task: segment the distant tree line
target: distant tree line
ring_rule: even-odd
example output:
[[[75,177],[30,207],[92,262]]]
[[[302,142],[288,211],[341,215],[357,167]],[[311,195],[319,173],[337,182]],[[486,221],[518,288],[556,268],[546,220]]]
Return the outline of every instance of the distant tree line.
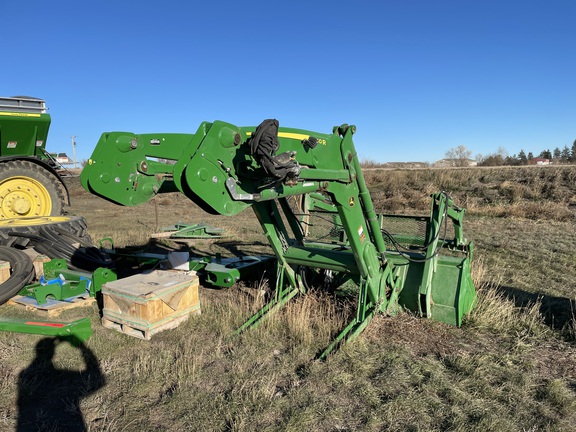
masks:
[[[563,149],[557,147],[552,151],[548,149],[542,151],[536,155],[531,152],[526,153],[522,148],[518,154],[509,155],[503,147],[499,147],[495,153],[487,155],[478,154],[475,158],[477,162],[478,166],[515,166],[528,165],[535,162],[538,158],[546,159],[555,164],[561,164],[576,163],[576,139],[570,148],[566,144]],[[472,153],[464,146],[459,146],[446,152],[446,157],[461,162],[460,166],[467,166]]]

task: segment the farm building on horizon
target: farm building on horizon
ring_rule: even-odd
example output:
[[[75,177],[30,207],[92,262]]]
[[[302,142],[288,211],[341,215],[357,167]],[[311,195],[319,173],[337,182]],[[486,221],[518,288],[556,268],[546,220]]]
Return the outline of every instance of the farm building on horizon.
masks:
[[[551,165],[552,163],[550,160],[550,159],[538,157],[527,160],[529,165]]]
[[[66,153],[58,153],[58,154],[55,158],[56,161],[60,164],[72,164],[73,162],[67,155]]]
[[[468,158],[464,159],[454,159],[446,158],[435,162],[433,165],[435,167],[474,167],[478,165],[478,163],[476,160]]]

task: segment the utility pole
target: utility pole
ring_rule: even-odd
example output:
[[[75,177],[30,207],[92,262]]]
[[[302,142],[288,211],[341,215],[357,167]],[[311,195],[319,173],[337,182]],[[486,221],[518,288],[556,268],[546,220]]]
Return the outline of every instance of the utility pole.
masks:
[[[74,169],[77,168],[76,153],[76,144],[75,140],[76,136],[72,136],[71,138],[72,142],[73,156],[73,167]]]

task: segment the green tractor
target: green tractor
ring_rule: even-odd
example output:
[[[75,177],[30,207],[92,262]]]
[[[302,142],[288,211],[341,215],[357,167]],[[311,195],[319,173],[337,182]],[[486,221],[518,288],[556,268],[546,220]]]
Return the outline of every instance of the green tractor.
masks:
[[[68,194],[65,184],[56,170],[54,159],[45,149],[51,119],[47,112],[44,100],[27,97],[0,97],[0,219],[49,216],[59,216],[68,200]]]
[[[29,241],[23,237],[18,238],[8,234],[15,231],[30,233],[35,233],[40,225],[57,224],[77,235],[84,236],[86,228],[83,218],[62,216],[69,201],[69,195],[66,185],[57,170],[59,166],[52,155],[46,151],[46,143],[51,119],[44,100],[30,97],[16,96],[18,97],[0,97],[0,244],[9,245],[16,243],[23,246]]]

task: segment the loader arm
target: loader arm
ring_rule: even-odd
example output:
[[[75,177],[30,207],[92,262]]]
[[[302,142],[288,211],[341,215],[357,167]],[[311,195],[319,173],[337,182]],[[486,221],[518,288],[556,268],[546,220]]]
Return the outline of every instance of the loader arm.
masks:
[[[358,287],[357,315],[322,355],[326,355],[339,343],[361,332],[376,313],[385,312],[392,315],[405,306],[434,319],[432,268],[426,276],[420,267],[410,272],[407,258],[388,254],[377,215],[362,173],[353,141],[355,126],[341,125],[328,134],[289,128],[278,128],[271,141],[278,140],[272,151],[262,152],[269,142],[264,140],[261,127],[240,127],[220,121],[202,123],[195,134],[136,134],[125,132],[103,133],[80,178],[86,190],[121,205],[134,206],[147,201],[158,193],[178,190],[209,213],[231,216],[252,207],[277,258],[278,274],[275,298],[251,318],[241,329],[257,324],[262,318],[305,290],[302,268],[322,269],[347,275]],[[346,235],[347,244],[338,246],[307,241],[302,225],[288,203],[288,197],[308,194],[325,195],[337,213]],[[447,321],[460,325],[464,314],[471,310],[475,291],[466,274],[460,274],[449,283],[458,285],[448,289],[459,302],[464,295],[464,308],[456,308]],[[415,293],[403,302],[402,290]],[[448,266],[462,268],[462,260]],[[427,281],[422,289],[420,283],[424,275]],[[423,305],[421,289],[427,290]]]

